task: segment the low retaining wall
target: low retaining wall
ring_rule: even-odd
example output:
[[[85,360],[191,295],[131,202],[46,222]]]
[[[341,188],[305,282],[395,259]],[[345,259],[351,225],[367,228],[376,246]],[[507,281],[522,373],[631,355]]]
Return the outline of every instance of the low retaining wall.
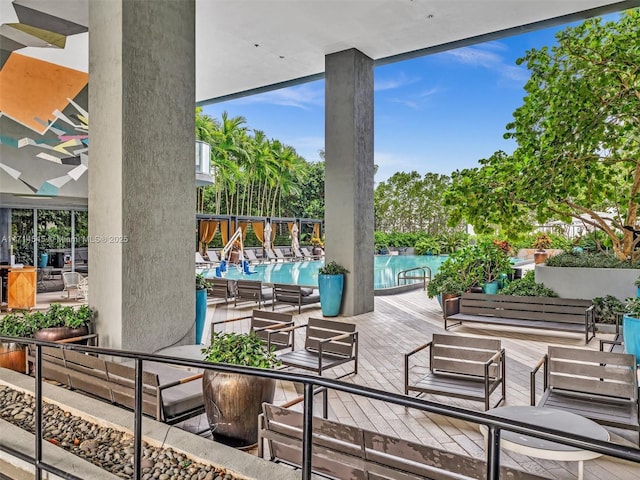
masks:
[[[560,298],[590,299],[611,295],[623,301],[629,297],[636,297],[637,291],[635,284],[636,279],[640,276],[640,269],[585,268],[579,267],[550,267],[543,264],[535,266],[535,279],[537,283],[542,283],[556,292]]]

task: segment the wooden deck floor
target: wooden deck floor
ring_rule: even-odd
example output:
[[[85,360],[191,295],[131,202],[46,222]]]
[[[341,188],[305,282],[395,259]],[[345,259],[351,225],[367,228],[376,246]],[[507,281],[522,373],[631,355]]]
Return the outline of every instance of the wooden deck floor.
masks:
[[[424,291],[419,290],[402,294],[375,298],[375,311],[354,317],[337,317],[341,321],[357,323],[359,333],[359,373],[342,379],[348,382],[398,393],[403,391],[403,354],[430,340],[432,334],[444,332],[441,310],[437,301],[429,299]],[[329,392],[329,418],[429,445],[480,458],[484,457],[483,439],[477,425],[348,394]],[[559,332],[542,333],[534,330],[476,325],[467,327],[463,325],[450,330],[449,334],[500,337],[507,356],[507,405],[529,405],[529,372],[546,351],[548,345],[560,345],[597,350],[599,338],[611,338],[613,335],[599,335],[585,347],[583,335]],[[503,464],[516,467],[553,479],[577,479],[578,462],[562,462],[532,458],[502,450],[501,458]],[[628,480],[640,478],[640,465],[605,457],[585,462],[585,479]],[[208,320],[221,320],[249,314],[255,305],[247,302],[235,308],[222,303],[208,306]],[[282,403],[300,396],[301,388],[287,382],[280,382],[274,403]],[[300,315],[291,306],[277,305],[276,310],[295,314],[296,324],[304,323],[308,317],[322,317],[320,308],[306,307]],[[439,396],[425,396],[425,398],[478,411],[482,410],[482,403]],[[609,429],[613,441],[633,446],[637,438],[634,432],[618,429]],[[248,323],[234,322],[224,327],[240,331],[248,329]],[[298,344],[304,343],[301,330]]]

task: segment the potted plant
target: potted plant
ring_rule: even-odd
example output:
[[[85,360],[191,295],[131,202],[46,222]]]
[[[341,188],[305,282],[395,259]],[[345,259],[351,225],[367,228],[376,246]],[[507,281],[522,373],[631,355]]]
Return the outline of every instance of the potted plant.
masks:
[[[197,273],[195,276],[196,301],[195,318],[195,340],[197,344],[202,344],[202,337],[206,318],[207,298],[207,285],[205,276],[201,273]]]
[[[313,255],[319,256],[322,255],[323,251],[323,247],[324,245],[322,241],[319,237],[312,237],[311,240],[311,244],[313,247],[312,251]]]
[[[511,271],[511,266],[510,259],[500,245],[493,243],[486,243],[478,246],[477,251],[478,257],[481,262],[482,273],[484,282],[483,292],[489,294],[496,294],[499,287],[499,279],[502,274]]]
[[[203,376],[203,393],[205,404],[205,409],[214,440],[235,447],[244,447],[257,444],[258,432],[257,420],[263,402],[272,403],[275,390],[275,379],[216,371],[206,369]],[[243,334],[228,332],[213,332],[211,340],[211,344],[202,350],[205,362],[222,363],[259,368],[271,368],[281,365],[274,353],[267,351],[265,344],[255,333]]]
[[[7,315],[0,320],[0,336],[9,337],[16,337],[16,340],[21,337],[32,337],[33,333],[33,326],[28,315],[17,313],[12,313]],[[17,341],[0,342],[0,367],[14,370],[23,373],[25,370],[25,346]]]
[[[539,264],[545,262],[548,256],[546,249],[551,247],[551,240],[548,234],[542,233],[537,236],[535,240],[531,246],[537,250],[534,254],[534,260],[535,264]]]
[[[437,273],[430,281],[427,287],[427,293],[430,298],[437,297],[444,309],[447,304],[447,300],[451,298],[460,296],[462,293],[478,286],[482,280],[482,266],[476,246],[467,246],[452,253],[440,266]],[[445,312],[451,314],[454,312]]]
[[[54,341],[87,335],[89,332],[89,327],[94,317],[94,312],[88,305],[83,305],[76,310],[70,306],[63,307],[60,303],[52,303],[48,311],[44,313],[40,312],[35,312],[29,315],[32,324],[34,329],[34,338],[39,340]]]
[[[634,284],[637,288],[637,297],[640,298],[640,276],[635,280]]]
[[[341,305],[344,286],[344,275],[350,272],[344,267],[338,264],[334,260],[322,266],[318,271],[318,280],[321,308],[323,316],[334,317],[339,314]]]

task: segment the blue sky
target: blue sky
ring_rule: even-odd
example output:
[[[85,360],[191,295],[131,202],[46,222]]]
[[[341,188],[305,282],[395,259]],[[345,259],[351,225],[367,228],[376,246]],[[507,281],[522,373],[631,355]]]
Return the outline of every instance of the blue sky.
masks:
[[[374,141],[374,161],[379,167],[374,181],[384,181],[396,172],[431,172],[449,175],[454,170],[477,166],[477,161],[500,149],[511,153],[515,147],[515,142],[503,138],[506,124],[511,121],[514,110],[521,105],[529,73],[525,66],[516,66],[516,59],[523,56],[527,50],[555,44],[554,33],[567,26],[551,28],[375,68]],[[319,161],[318,151],[324,147],[324,80],[203,107],[206,113],[218,119],[224,110],[231,116],[244,116],[250,129],[263,130],[268,138],[275,138],[292,147],[308,161]]]

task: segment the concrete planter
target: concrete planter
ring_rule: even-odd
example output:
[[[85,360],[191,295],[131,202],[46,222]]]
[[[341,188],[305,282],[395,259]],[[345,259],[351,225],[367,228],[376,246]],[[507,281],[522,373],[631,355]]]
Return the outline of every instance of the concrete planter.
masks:
[[[573,267],[549,267],[545,265],[535,265],[535,279],[537,283],[543,283],[547,287],[553,289],[561,298],[591,299],[611,295],[623,301],[629,297],[635,297],[637,293],[635,281],[640,274],[640,270],[634,269],[591,268]]]

